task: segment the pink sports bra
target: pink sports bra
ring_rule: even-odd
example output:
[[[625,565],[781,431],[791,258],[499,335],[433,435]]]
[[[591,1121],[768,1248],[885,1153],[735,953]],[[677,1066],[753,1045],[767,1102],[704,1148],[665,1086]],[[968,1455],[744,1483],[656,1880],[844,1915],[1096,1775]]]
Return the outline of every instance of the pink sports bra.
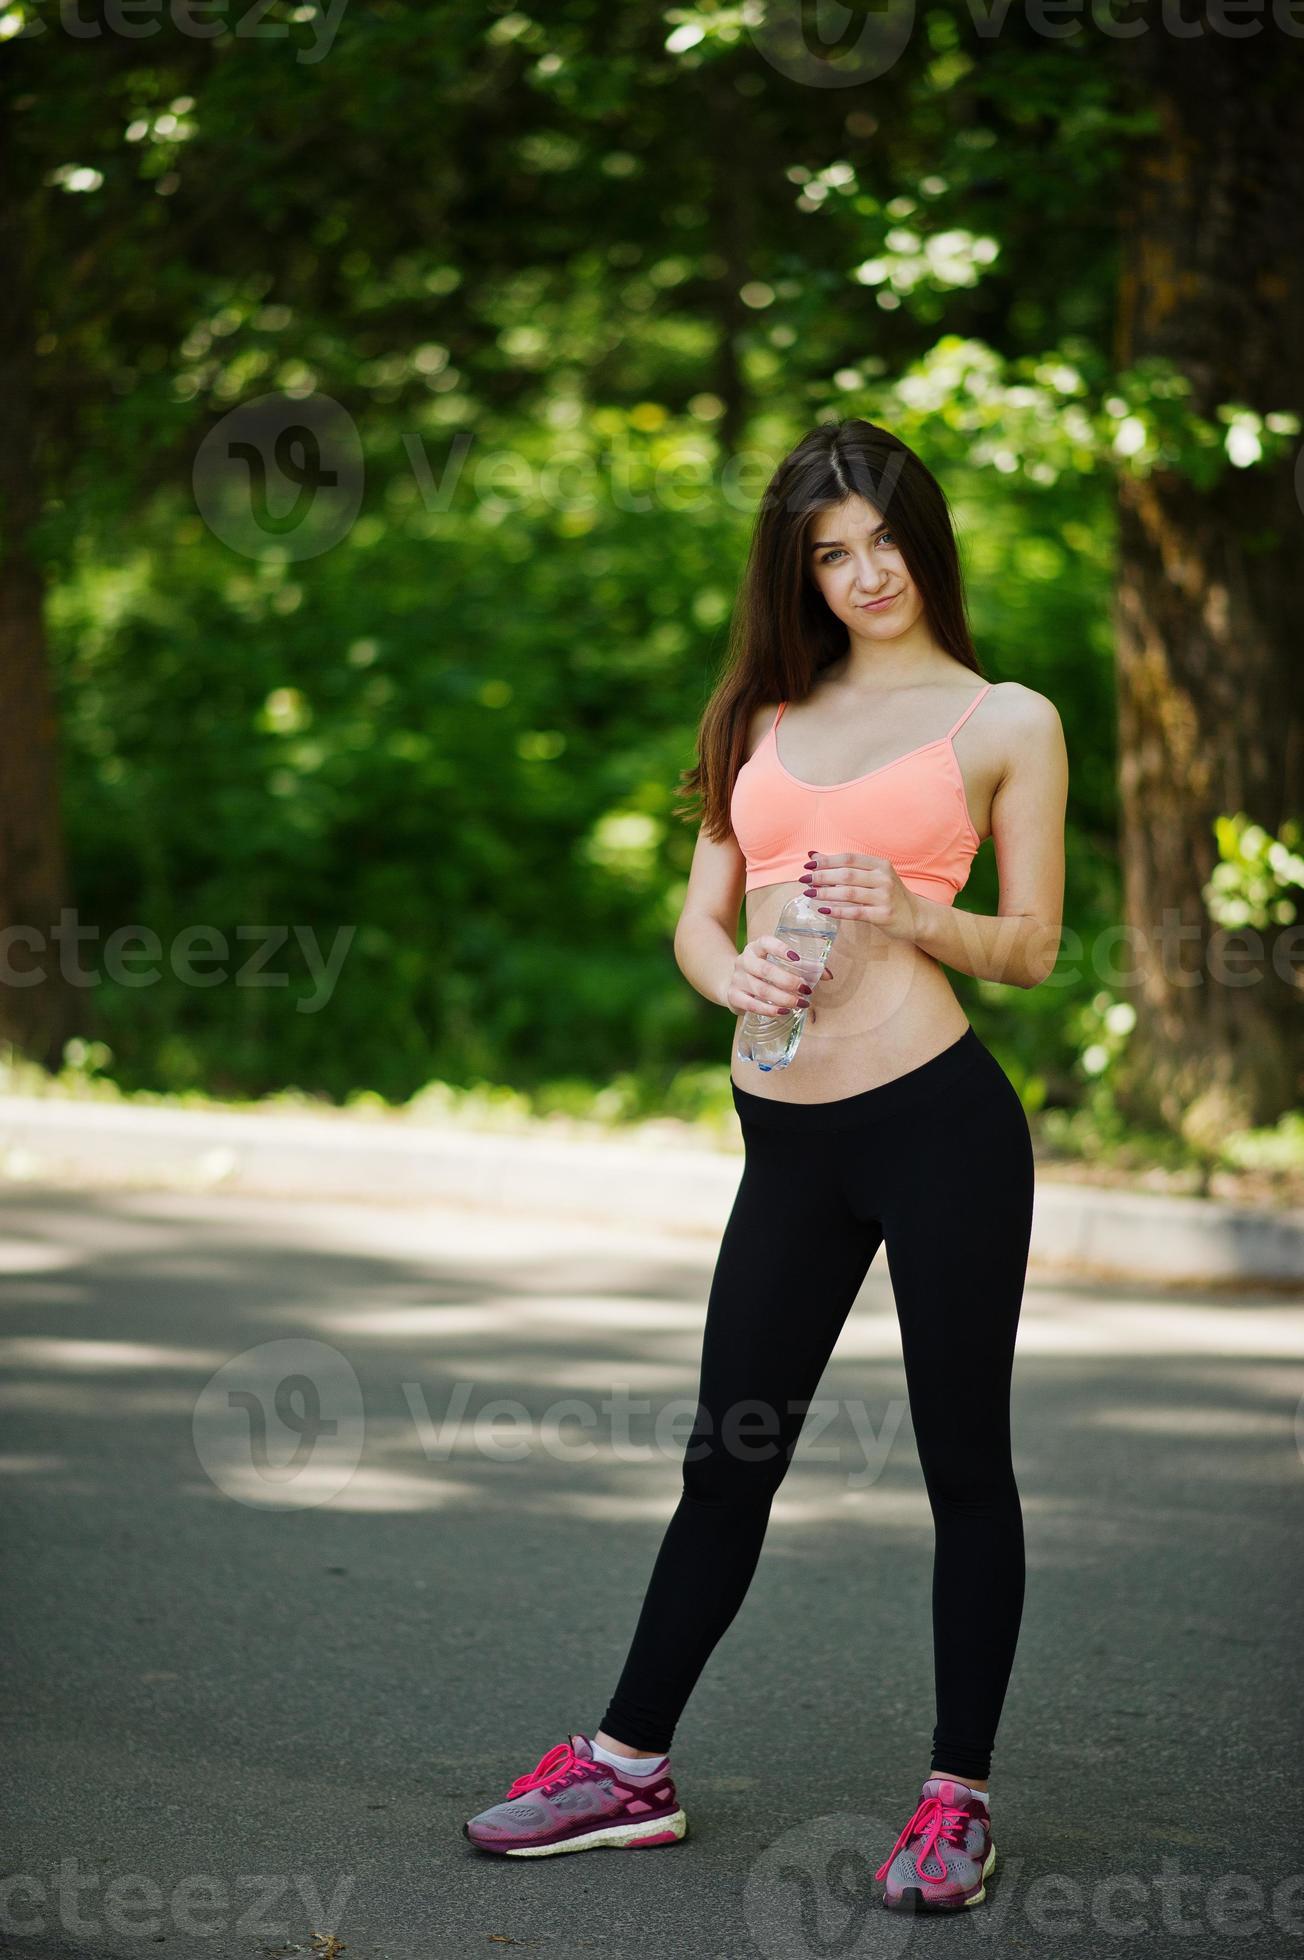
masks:
[[[732,827],[746,861],[745,891],[800,878],[809,848],[830,853],[861,852],[888,858],[906,888],[948,905],[963,887],[980,841],[970,819],[964,783],[953,746],[953,736],[994,684],[986,683],[946,734],[854,780],[821,786],[804,782],[787,771],[777,752],[777,728],[787,703],[781,703],[769,731],[736,776],[730,807]]]

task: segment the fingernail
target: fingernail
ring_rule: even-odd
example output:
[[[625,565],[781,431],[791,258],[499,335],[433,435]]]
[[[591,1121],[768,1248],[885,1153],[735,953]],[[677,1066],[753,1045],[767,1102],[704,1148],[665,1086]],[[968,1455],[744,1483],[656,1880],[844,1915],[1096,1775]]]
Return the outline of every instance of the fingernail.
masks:
[[[819,912],[827,914],[831,912],[831,908],[827,906],[822,906],[817,908]]]
[[[787,953],[787,957],[792,960],[799,960],[799,955],[795,950],[788,949]]]
[[[799,988],[799,993],[803,995],[810,995],[812,988],[807,984],[803,982]]]

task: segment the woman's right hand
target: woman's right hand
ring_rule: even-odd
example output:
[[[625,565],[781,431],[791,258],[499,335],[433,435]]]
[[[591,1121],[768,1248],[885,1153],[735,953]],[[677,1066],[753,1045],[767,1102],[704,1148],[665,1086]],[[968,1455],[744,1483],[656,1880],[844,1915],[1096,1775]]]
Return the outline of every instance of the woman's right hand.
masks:
[[[797,970],[798,955],[777,935],[763,934],[748,943],[737,957],[725,994],[724,1004],[737,1013],[753,1011],[768,1015],[785,1014],[803,1006],[810,1006],[810,1019],[814,1022],[813,991]],[[827,964],[819,977],[823,981],[832,977]]]

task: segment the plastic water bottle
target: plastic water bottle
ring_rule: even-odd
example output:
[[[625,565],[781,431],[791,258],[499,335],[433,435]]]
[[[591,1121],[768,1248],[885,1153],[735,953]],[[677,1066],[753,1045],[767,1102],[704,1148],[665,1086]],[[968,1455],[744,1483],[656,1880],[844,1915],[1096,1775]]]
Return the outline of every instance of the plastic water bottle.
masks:
[[[838,929],[835,920],[820,913],[810,895],[803,892],[785,904],[774,934],[799,955],[795,972],[812,987],[812,1000]],[[763,1071],[788,1066],[795,1056],[806,1021],[806,1005],[794,1010],[770,1015],[750,1010],[743,1015],[736,1052],[740,1059],[755,1063]],[[772,952],[766,958],[790,971],[795,963]]]

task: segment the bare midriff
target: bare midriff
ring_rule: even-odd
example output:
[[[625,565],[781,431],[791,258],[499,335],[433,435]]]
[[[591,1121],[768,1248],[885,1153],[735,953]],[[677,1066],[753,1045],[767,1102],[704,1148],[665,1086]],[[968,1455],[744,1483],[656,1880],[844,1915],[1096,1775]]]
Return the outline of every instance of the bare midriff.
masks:
[[[911,941],[893,938],[865,920],[839,919],[828,963],[833,975],[820,981],[814,993],[815,1018],[808,1014],[795,1057],[786,1068],[763,1071],[736,1053],[742,1014],[737,1016],[731,1048],[731,1077],[738,1086],[759,1097],[808,1104],[849,1096],[891,1080],[928,1060],[961,1037],[970,1025],[943,967]],[[786,901],[805,889],[798,880],[756,888],[745,897],[748,941],[774,932]]]
[[[888,1082],[925,1063],[960,1039],[970,1024],[943,965],[912,940],[888,935],[878,925],[844,917],[836,920],[837,931],[827,963],[833,975],[817,982],[795,1057],[786,1068],[763,1070],[736,1055],[742,1015],[736,1017],[731,1046],[731,1078],[739,1087],[758,1097],[800,1103],[822,1102],[853,1095]],[[977,742],[972,718],[959,733],[967,753],[954,755],[970,827],[980,843],[989,836],[1001,770],[1001,753],[990,732]],[[744,895],[747,941],[774,933],[786,902],[807,889],[797,878],[755,887]],[[811,772],[839,781],[845,753]],[[768,707],[759,718],[758,740],[771,721]],[[920,731],[920,744],[929,743],[927,727]],[[901,751],[914,750],[907,739]]]

